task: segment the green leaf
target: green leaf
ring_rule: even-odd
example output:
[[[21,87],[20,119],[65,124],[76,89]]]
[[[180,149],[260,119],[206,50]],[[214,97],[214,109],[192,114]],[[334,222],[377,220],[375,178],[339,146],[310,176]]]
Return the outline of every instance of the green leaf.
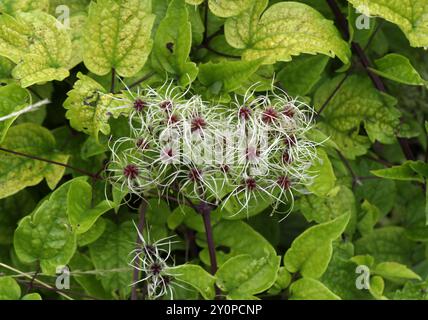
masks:
[[[100,219],[97,219],[93,226],[86,232],[81,234],[78,234],[77,238],[78,246],[81,247],[85,246],[96,241],[104,232],[106,227],[106,220],[102,218],[98,218]]]
[[[350,260],[348,255],[341,253],[337,245],[335,246],[333,256],[326,271],[320,279],[323,284],[335,294],[346,300],[359,300],[364,299],[366,300],[371,298],[369,293],[365,290],[359,290],[356,286],[356,282],[358,275],[356,272],[357,265],[367,265],[364,261],[360,263],[356,263]]]
[[[396,202],[396,196],[397,192],[396,188],[396,184],[393,180],[379,179],[371,179],[363,181],[363,184],[355,186],[355,196],[358,202],[366,200],[379,209],[382,217],[388,214],[394,206]],[[385,167],[383,165],[367,159],[360,159],[356,164],[354,170],[356,175],[360,177],[370,176],[370,170],[374,170]]]
[[[234,47],[244,49],[243,60],[251,60],[264,58],[264,63],[273,63],[277,61],[289,61],[294,56],[303,53],[313,54],[320,53],[333,57],[338,56],[345,64],[349,62],[350,50],[347,43],[343,40],[331,21],[327,20],[317,11],[308,5],[296,2],[280,2],[269,7],[258,20],[260,14],[266,6],[267,1],[258,0],[253,2],[253,6],[239,15],[228,19],[225,25],[225,33],[227,41]]]
[[[247,10],[251,5],[253,1],[251,0],[209,0],[209,7],[212,12],[216,15],[220,17],[230,17],[238,15],[243,11]]]
[[[342,153],[349,159],[353,159],[357,156],[365,154],[370,146],[370,142],[378,141],[385,144],[391,144],[396,142],[395,134],[400,122],[401,113],[394,107],[396,100],[390,96],[381,93],[374,88],[369,78],[357,75],[352,75],[347,78],[341,86],[339,90],[330,101],[322,114],[323,121],[318,126],[339,146]],[[343,80],[343,74],[324,84],[317,91],[314,98],[314,103],[318,109],[323,105]],[[358,134],[362,123],[369,137]]]
[[[64,4],[64,0],[49,0],[50,4],[49,12],[53,15],[57,14],[56,13],[57,7],[66,4],[69,8],[72,15],[75,13],[79,13],[86,12],[88,9],[89,4],[92,0],[69,0],[65,3]]]
[[[428,82],[424,80],[412,65],[408,58],[398,54],[388,54],[382,58],[375,61],[376,69],[371,70],[383,77],[397,82],[406,84],[411,85],[428,85]]]
[[[186,0],[186,4],[187,3],[191,5],[197,5],[201,4],[204,0]]]
[[[27,216],[21,220],[15,232],[14,239],[14,245],[15,251],[19,259],[25,263],[29,263],[39,260],[43,271],[47,273],[55,273],[55,267],[59,265],[66,265],[76,250],[76,236],[71,229],[68,223],[67,210],[66,206],[64,206],[71,183],[77,179],[86,179],[84,178],[77,178],[65,183],[52,193],[47,199],[43,199],[39,205],[32,214]]]
[[[383,262],[376,265],[372,272],[379,275],[384,278],[392,281],[409,280],[422,280],[420,276],[411,270],[407,268],[407,266],[401,264],[396,262]]]
[[[199,73],[198,78],[201,83],[209,88],[214,94],[218,94],[220,91],[225,92],[230,92],[239,88],[248,77],[255,73],[261,64],[261,60],[247,61],[231,61],[225,60],[217,63],[209,62],[205,64],[201,64],[199,67]]]
[[[84,63],[89,70],[98,75],[105,75],[109,73],[114,69],[118,75],[126,77],[131,77],[141,70],[147,59],[152,47],[151,32],[155,17],[151,12],[151,0],[100,0],[90,4],[88,20],[84,32]]]
[[[225,36],[228,43],[233,47],[240,49],[245,49],[246,47],[251,41],[252,36],[256,33],[257,29],[257,25],[261,14],[264,11],[268,4],[268,0],[254,0],[252,5],[248,9],[243,11],[239,16],[232,18],[226,20],[225,27]]]
[[[97,275],[89,272],[94,272],[94,266],[90,259],[87,256],[80,253],[76,253],[72,259],[69,264],[71,269],[73,273],[73,277],[77,282],[85,291],[89,295],[97,298],[104,299],[110,299],[113,297],[111,295],[107,294],[101,284],[101,280],[97,279]]]
[[[358,255],[368,254],[373,256],[377,262],[383,262],[392,261],[404,264],[410,265],[412,260],[411,258],[414,248],[414,243],[405,237],[406,232],[404,228],[393,226],[373,230],[373,232],[361,238],[355,242],[355,250]]]
[[[49,7],[49,0],[3,0],[0,4],[0,13],[6,13],[12,15],[20,11],[26,12],[36,10],[47,11]]]
[[[30,293],[25,295],[20,299],[23,300],[42,300],[42,298],[39,293]]]
[[[393,297],[396,300],[428,300],[428,279],[427,281],[421,282],[410,282],[410,281],[405,284],[402,290],[400,290],[396,291]]]
[[[363,236],[372,232],[377,222],[380,217],[380,212],[378,208],[370,203],[366,200],[361,204],[362,214],[362,216],[358,222],[357,227],[359,231]]]
[[[323,149],[318,148],[317,153],[318,159],[315,160],[309,171],[313,173],[315,177],[311,183],[307,187],[308,190],[317,196],[321,197],[327,195],[335,185],[336,179],[331,163],[327,154]]]
[[[321,55],[317,55],[313,56],[300,56],[285,64],[281,71],[278,73],[277,78],[286,90],[291,96],[303,96],[307,95],[321,78],[321,75],[326,67],[329,60],[328,57]]]
[[[1,277],[0,278],[0,300],[19,300],[21,296],[21,289],[17,282],[11,277],[7,277],[3,276]]]
[[[59,181],[64,173],[66,168],[62,167],[26,157],[17,156],[6,152],[0,152],[0,199],[14,194],[27,187],[36,185],[46,178],[50,188],[53,189]],[[11,127],[6,137],[1,145],[3,148],[55,161],[66,163],[68,159],[68,155],[64,155],[55,151],[56,145],[55,139],[49,130],[38,125],[30,123],[25,123]]]
[[[408,38],[412,47],[428,47],[428,3],[424,0],[389,1],[387,0],[373,0],[369,1],[365,0],[348,0],[353,6],[360,9],[360,11],[369,16],[379,16],[388,21],[398,25]]]
[[[43,83],[47,81],[58,80],[62,80],[69,75],[68,69],[71,57],[71,41],[67,32],[62,28],[58,28],[56,19],[52,16],[46,13],[39,11],[33,11],[28,13],[22,12],[18,14],[16,18],[4,14],[0,16],[0,55],[5,56],[17,64],[12,74],[16,79],[20,80],[22,86],[27,87],[37,83]]]
[[[273,286],[269,289],[268,293],[271,294],[276,295],[280,293],[281,291],[286,289],[290,284],[292,280],[292,277],[285,267],[279,267],[277,277]]]
[[[31,100],[31,98],[27,90],[23,89],[16,84],[10,84],[6,86],[0,87],[0,118],[7,116],[25,108]],[[7,131],[12,124],[18,117],[16,116],[5,120],[0,121],[0,144],[6,135]]]
[[[332,255],[332,242],[338,238],[344,231],[350,219],[350,213],[348,212],[331,221],[311,227],[305,231],[294,240],[290,249],[288,249],[284,257],[284,266],[292,273],[299,271],[304,277],[317,278],[321,277],[326,270]]]
[[[74,11],[73,12],[71,8],[70,24],[70,28],[66,30],[69,34],[72,44],[72,50],[73,54],[69,64],[72,69],[83,61],[83,54],[84,50],[83,43],[83,34],[87,19],[87,12]]]
[[[114,107],[118,105],[118,102],[110,95],[105,94],[106,90],[97,82],[91,78],[80,73],[77,73],[78,80],[74,85],[73,89],[67,93],[68,98],[64,101],[64,108],[68,109],[66,116],[70,121],[71,126],[75,129],[88,134],[97,139],[100,132],[106,135],[110,133],[110,128],[108,121],[111,115],[115,116],[119,115],[118,111],[114,111]]]
[[[352,227],[356,214],[356,207],[354,194],[350,189],[344,186],[338,186],[332,190],[326,197],[322,198],[315,195],[307,195],[298,200],[297,205],[302,212],[306,219],[310,222],[314,221],[318,223],[322,223],[330,221],[340,216],[345,212],[351,212],[351,219],[348,228]]]
[[[11,73],[14,65],[10,60],[4,57],[0,56],[0,79],[4,79],[9,78],[11,77]]]
[[[332,292],[324,285],[320,282],[316,280],[309,278],[304,278],[295,282],[290,286],[290,290],[291,294],[290,300],[340,300],[340,297],[336,295]]]
[[[127,221],[120,225],[116,225],[109,221],[107,221],[106,229],[102,236],[95,242],[89,245],[89,251],[91,259],[97,271],[111,270],[116,271],[105,273],[100,278],[102,285],[107,292],[114,295],[116,291],[121,299],[125,299],[130,294],[132,279],[132,270],[129,266],[129,254],[134,248],[135,236],[136,232],[132,222]]]
[[[198,71],[195,63],[188,61],[192,43],[192,32],[187,9],[184,0],[174,0],[170,2],[165,18],[160,23],[155,36],[152,56],[152,65],[159,73],[168,72],[178,76],[182,85],[185,86],[196,78]]]
[[[370,278],[370,283],[369,290],[372,295],[377,299],[380,300],[385,299],[383,296],[384,289],[385,285],[383,278],[379,276],[374,276]]]
[[[214,299],[215,295],[215,277],[211,275],[201,267],[199,265],[189,264],[185,264],[177,266],[168,269],[168,274],[174,275],[178,283],[183,282],[189,285],[198,290],[204,299],[209,300]]]
[[[378,177],[389,179],[404,181],[412,181],[423,182],[424,180],[422,176],[418,172],[414,170],[415,166],[415,162],[408,161],[403,164],[399,166],[395,166],[386,169],[372,170],[371,173]]]
[[[67,210],[70,223],[74,231],[78,234],[82,234],[88,231],[94,224],[101,215],[113,208],[113,204],[109,200],[105,200],[99,203],[95,206],[92,206],[92,187],[88,182],[81,180],[74,180],[70,186],[67,199]]]
[[[275,282],[279,268],[280,258],[273,259],[268,257],[264,257],[256,259],[248,254],[243,254],[231,258],[221,265],[221,266],[216,273],[218,287],[224,292],[227,292],[229,296],[248,295],[252,295],[263,292],[271,287]]]

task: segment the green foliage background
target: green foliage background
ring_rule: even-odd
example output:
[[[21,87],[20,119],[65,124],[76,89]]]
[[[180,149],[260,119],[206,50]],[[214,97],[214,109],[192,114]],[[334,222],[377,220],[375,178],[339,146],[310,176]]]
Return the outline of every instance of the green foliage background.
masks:
[[[215,283],[227,299],[428,299],[428,207],[426,203],[428,105],[427,96],[428,60],[428,0],[391,1],[375,0],[324,1],[212,0],[0,0],[0,118],[47,98],[53,102],[37,111],[0,121],[0,299],[129,299],[131,291],[132,274],[128,254],[135,248],[136,231],[131,221],[139,220],[136,205],[123,205],[124,195],[113,192],[99,176],[109,155],[108,139],[126,134],[127,119],[112,111],[116,102],[107,96],[93,97],[93,91],[120,92],[124,84],[160,86],[167,78],[182,86],[190,86],[205,99],[227,104],[235,93],[243,93],[252,83],[259,82],[259,91],[269,89],[273,78],[276,85],[310,103],[319,113],[312,135],[315,141],[327,140],[319,151],[321,161],[315,165],[319,174],[307,195],[300,195],[291,214],[282,223],[279,216],[271,216],[267,203],[245,215],[233,216],[233,208],[212,211],[212,221],[219,269],[213,276],[208,273],[210,263],[202,218],[193,209],[148,196],[147,222],[155,239],[176,234],[179,241],[173,246],[177,274],[188,282],[187,290],[176,289],[175,299],[214,299]],[[71,290],[60,293],[45,287],[54,285],[57,265],[69,265],[72,271]],[[366,265],[370,271],[370,289],[356,289],[358,265]],[[59,6],[66,4],[70,10],[70,27],[58,27]],[[354,8],[371,15],[369,30],[355,28],[361,17]],[[35,157],[66,164],[68,168],[39,160]],[[29,158],[6,150],[33,155]],[[112,82],[116,75],[124,81]],[[34,280],[31,271],[39,273]]]

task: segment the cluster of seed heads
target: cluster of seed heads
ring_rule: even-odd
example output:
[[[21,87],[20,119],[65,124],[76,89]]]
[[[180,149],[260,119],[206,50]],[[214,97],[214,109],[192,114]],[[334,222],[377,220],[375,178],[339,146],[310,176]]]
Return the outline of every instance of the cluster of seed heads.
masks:
[[[178,275],[171,272],[174,268],[173,264],[168,263],[171,257],[171,244],[170,237],[151,242],[149,234],[146,241],[143,235],[135,225],[141,244],[140,246],[131,252],[132,258],[130,262],[131,267],[142,272],[143,276],[136,282],[132,284],[134,286],[141,282],[144,282],[148,300],[154,300],[160,298],[166,295],[173,299],[175,287],[180,287],[186,289],[181,282]]]
[[[154,190],[164,195],[173,192],[188,199],[202,201],[214,204],[233,202],[239,212],[262,200],[270,202],[276,211],[282,203],[293,203],[293,191],[303,191],[314,175],[309,169],[316,158],[316,143],[307,138],[307,132],[311,129],[314,112],[309,106],[290,97],[278,88],[274,88],[265,94],[256,94],[251,88],[242,96],[236,96],[233,102],[226,106],[219,104],[214,105],[203,101],[201,97],[176,87],[169,83],[158,89],[140,88],[135,92],[129,90],[120,97],[114,97],[123,103],[120,107],[129,111],[130,134],[111,143],[112,157],[108,169],[112,183],[119,188],[141,196],[146,192]]]

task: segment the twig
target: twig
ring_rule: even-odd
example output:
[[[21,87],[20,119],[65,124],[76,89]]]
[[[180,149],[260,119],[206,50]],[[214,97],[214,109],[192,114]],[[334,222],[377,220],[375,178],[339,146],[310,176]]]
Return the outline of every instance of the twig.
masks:
[[[153,71],[151,72],[150,72],[141,78],[130,85],[127,87],[130,89],[137,86],[143,82],[149,79],[157,73]]]
[[[198,211],[202,216],[206,233],[206,237],[208,246],[209,253],[211,265],[211,272],[214,276],[217,270],[217,262],[216,257],[214,240],[212,231],[211,220],[211,212],[212,208],[209,204],[205,202],[201,202],[197,207]]]
[[[64,290],[59,289],[52,287],[53,288],[48,288],[42,285],[37,284],[33,284],[33,287],[57,293],[64,293]],[[100,299],[93,296],[88,295],[83,293],[72,290],[68,290],[67,288],[67,292],[74,295],[78,295],[78,296],[95,300],[100,300]],[[28,284],[30,282],[27,280],[22,280],[18,279],[16,280],[20,283]]]
[[[371,156],[366,156],[367,158],[368,159],[383,165],[383,166],[387,167],[391,167],[394,165],[385,160],[380,158],[376,158]]]
[[[211,274],[214,276],[218,269],[216,256],[215,245],[212,231],[211,218],[212,206],[205,202],[201,202],[197,207],[198,211],[202,216],[204,224],[209,254],[210,260],[211,270]],[[216,294],[217,298],[220,294],[220,289],[215,285]]]
[[[112,68],[111,75],[112,73],[111,80],[111,84],[110,93],[114,93],[115,91],[115,84],[116,72],[115,68]]]
[[[35,160],[44,162],[55,165],[61,166],[88,176],[94,179],[98,179],[102,180],[102,178],[101,177],[82,169],[74,167],[64,163],[59,162],[28,154],[12,150],[7,149],[2,147],[0,147],[0,151],[1,151],[19,156],[24,157]]]
[[[40,280],[35,278],[34,281],[34,282],[39,284],[43,286],[48,289],[54,290],[58,292],[58,294],[69,300],[74,300],[73,298],[51,286],[50,285],[45,283]],[[29,275],[24,273],[19,270],[0,262],[0,266],[7,269],[12,271],[25,277],[31,280],[32,278],[33,277]]]
[[[145,221],[145,214],[147,206],[147,202],[143,199],[139,207],[139,220],[137,228],[139,233],[142,234],[144,229]],[[138,268],[134,268],[133,273],[133,284],[131,294],[131,300],[137,300],[138,297],[137,292],[137,282],[139,278],[140,272]],[[142,242],[142,240],[137,233],[136,247],[137,249],[141,246]]]
[[[354,171],[348,160],[346,159],[340,151],[337,151],[338,154],[341,160],[347,168],[347,169],[350,173],[353,179],[352,186],[354,189],[356,185],[362,185],[361,179],[360,178]]]
[[[236,59],[240,59],[240,56],[230,55],[232,54],[223,53],[214,49],[210,46],[207,44],[203,46],[203,47],[212,52],[218,55],[225,57]]]
[[[336,95],[339,91],[344,83],[346,81],[350,74],[350,73],[349,69],[348,71],[343,78],[338,84],[331,94],[330,95],[323,104],[317,113],[316,117],[319,118],[321,114],[325,109],[331,101]]]
[[[41,269],[39,261],[37,261],[37,269],[34,273],[27,287],[26,293],[28,294],[33,289],[33,285],[35,280],[39,273],[40,273]]]

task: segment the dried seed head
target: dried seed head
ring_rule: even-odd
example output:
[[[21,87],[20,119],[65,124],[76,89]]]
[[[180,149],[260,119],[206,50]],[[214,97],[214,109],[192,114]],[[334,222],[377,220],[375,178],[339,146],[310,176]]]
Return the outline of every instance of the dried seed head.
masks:
[[[168,116],[168,124],[173,124],[178,123],[180,118],[179,117],[177,114],[170,114],[172,115]]]
[[[283,113],[286,117],[291,118],[293,118],[295,113],[294,107],[291,103],[287,103],[289,104],[286,104],[285,109],[284,107]]]
[[[172,110],[173,106],[173,103],[171,101],[167,100],[160,102],[160,108],[168,112]]]
[[[277,181],[278,184],[282,189],[287,190],[291,187],[291,182],[288,177],[284,176],[282,176],[278,178]]]
[[[244,106],[240,108],[239,113],[239,117],[244,120],[249,120],[251,115],[251,109],[245,106]]]
[[[220,170],[224,173],[228,173],[230,170],[230,169],[229,165],[225,164],[224,164],[220,166]]]
[[[191,131],[193,132],[195,131],[204,129],[206,126],[206,122],[202,117],[198,116],[191,120]]]
[[[140,99],[136,99],[134,102],[133,106],[136,111],[141,112],[147,105],[144,101]]]
[[[123,173],[125,177],[132,180],[138,177],[139,171],[139,170],[136,166],[132,164],[128,164],[123,170]]]
[[[262,114],[262,121],[267,124],[269,124],[275,121],[278,117],[278,112],[274,109],[271,107],[269,107],[265,109]]]
[[[188,178],[193,182],[197,182],[201,180],[202,176],[202,171],[196,168],[191,168],[189,174],[188,173]]]
[[[140,150],[147,150],[149,147],[149,142],[143,138],[139,138],[141,139],[138,139],[136,143],[136,147]]]
[[[163,269],[161,264],[157,262],[155,262],[151,264],[149,268],[151,274],[157,276],[155,275],[159,275],[162,271]]]
[[[245,180],[245,186],[248,190],[252,191],[256,189],[257,188],[257,184],[255,179],[250,177]]]

